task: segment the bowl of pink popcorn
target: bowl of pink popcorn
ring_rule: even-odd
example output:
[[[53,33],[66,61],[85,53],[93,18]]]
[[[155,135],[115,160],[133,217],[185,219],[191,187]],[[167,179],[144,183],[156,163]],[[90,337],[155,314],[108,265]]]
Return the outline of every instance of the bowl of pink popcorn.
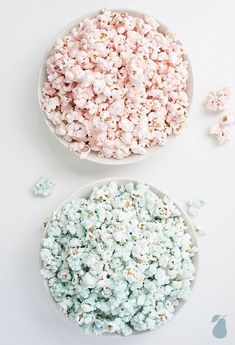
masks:
[[[168,139],[179,134],[183,128],[188,115],[190,104],[192,99],[193,81],[190,63],[182,45],[173,33],[155,19],[140,12],[129,10],[105,10],[91,13],[81,17],[70,24],[58,34],[51,44],[47,51],[40,70],[38,89],[40,106],[49,129],[64,146],[82,158],[98,163],[112,165],[128,164],[142,160],[152,155],[161,147],[165,145]]]

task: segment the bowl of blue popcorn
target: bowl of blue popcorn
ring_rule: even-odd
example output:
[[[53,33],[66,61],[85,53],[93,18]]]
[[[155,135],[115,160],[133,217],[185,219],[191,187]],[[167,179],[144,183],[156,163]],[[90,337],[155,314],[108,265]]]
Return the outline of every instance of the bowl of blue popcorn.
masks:
[[[166,195],[154,187],[140,182],[122,178],[113,178],[94,182],[76,191],[57,208],[46,222],[40,250],[41,273],[48,291],[59,309],[69,320],[82,327],[89,333],[102,334],[118,334],[126,336],[158,328],[172,318],[190,296],[192,288],[195,282],[198,266],[198,256],[197,241],[193,228],[184,212]]]

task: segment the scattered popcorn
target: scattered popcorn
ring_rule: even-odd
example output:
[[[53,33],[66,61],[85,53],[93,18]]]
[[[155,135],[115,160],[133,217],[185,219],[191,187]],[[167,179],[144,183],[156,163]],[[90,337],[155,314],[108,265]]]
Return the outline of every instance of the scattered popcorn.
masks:
[[[48,285],[50,292],[59,308],[69,319],[82,326],[88,331],[96,334],[111,333],[119,333],[127,336],[136,331],[143,331],[153,329],[162,325],[173,317],[175,309],[181,302],[189,297],[191,289],[191,283],[195,277],[195,268],[193,262],[193,258],[198,249],[192,245],[192,239],[184,219],[180,211],[171,200],[166,197],[161,198],[154,194],[147,185],[130,183],[119,186],[114,181],[109,184],[94,189],[87,199],[76,199],[54,212],[48,221],[40,252],[42,268],[41,272]]]
[[[235,114],[233,113],[230,113],[223,115],[220,121],[220,125],[223,126],[229,126],[234,125],[235,121]]]
[[[32,191],[35,196],[41,196],[46,197],[50,195],[55,184],[48,178],[46,177],[40,177],[34,185],[33,184]]]
[[[187,207],[187,212],[189,216],[193,217],[198,216],[199,213],[202,208],[204,207],[205,203],[203,200],[199,199],[192,199],[188,200],[188,201],[186,205]]]
[[[227,127],[228,127],[235,124],[235,114],[233,113],[230,113],[223,115],[219,122],[210,129],[210,135],[214,136],[216,140],[219,144],[225,144],[229,142],[229,131]]]
[[[193,226],[195,233],[199,236],[204,236],[207,234],[202,230],[201,229],[201,228],[198,224],[194,223]]]
[[[210,135],[214,136],[214,137],[218,143],[218,144],[222,145],[228,143],[229,141],[229,131],[226,126],[222,123],[220,121],[220,123],[213,126],[212,127],[210,130]]]
[[[104,11],[93,19],[86,19],[75,27],[62,39],[58,40],[46,62],[47,80],[42,88],[43,96],[42,106],[47,117],[55,127],[55,132],[69,143],[69,148],[84,158],[91,151],[97,152],[101,156],[121,159],[132,154],[145,154],[147,148],[157,145],[165,145],[168,135],[177,135],[183,127],[188,114],[188,97],[186,91],[188,75],[188,63],[184,58],[184,50],[175,37],[171,32],[161,33],[158,28],[160,24],[154,19],[149,17],[141,18],[131,16],[127,13],[118,13],[110,11]]]
[[[224,88],[219,90],[213,91],[210,93],[206,100],[205,105],[207,109],[215,112],[220,111],[224,111],[226,108],[228,104],[230,96],[230,91],[228,87],[226,87]]]

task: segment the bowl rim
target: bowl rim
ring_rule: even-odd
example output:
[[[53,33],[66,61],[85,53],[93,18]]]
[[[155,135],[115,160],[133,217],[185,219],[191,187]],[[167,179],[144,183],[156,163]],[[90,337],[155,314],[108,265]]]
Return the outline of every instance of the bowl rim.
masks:
[[[81,158],[78,153],[73,151],[69,150],[69,143],[56,133],[54,125],[50,122],[46,115],[42,105],[42,87],[46,79],[46,61],[49,56],[52,49],[55,44],[56,40],[65,36],[74,27],[83,20],[87,18],[91,19],[93,18],[102,12],[102,10],[95,10],[82,15],[77,18],[69,23],[54,36],[46,50],[41,61],[39,71],[37,87],[38,101],[41,113],[43,116],[44,120],[52,135],[70,152],[75,155],[80,159],[84,159],[92,162],[104,165],[126,165],[139,162],[151,157],[160,149],[164,148],[158,144],[153,147],[147,148],[147,152],[141,155],[135,154],[131,154],[128,156],[121,159],[117,159],[113,157],[104,157],[98,156],[97,152],[91,151],[85,158]],[[143,17],[147,15],[153,17],[158,21],[160,32],[164,32],[170,29],[167,26],[153,16],[141,11],[136,10],[132,9],[122,8],[112,8],[110,7],[105,9],[120,13],[125,12],[133,16],[139,17]],[[184,60],[188,62],[188,75],[186,92],[189,98],[189,104],[187,108],[189,113],[192,105],[193,93],[193,73],[191,64],[188,55],[185,53],[183,56]],[[170,136],[166,145],[173,139],[173,136]],[[184,46],[180,40],[177,40],[177,42]],[[183,129],[184,131],[185,124]]]
[[[149,186],[151,191],[155,193],[157,196],[169,198],[180,211],[182,216],[186,223],[187,227],[187,231],[191,236],[193,245],[197,247],[198,250],[193,257],[192,260],[195,270],[194,280],[190,282],[191,296],[194,289],[198,279],[199,261],[199,249],[198,245],[197,236],[193,226],[189,218],[185,212],[174,199],[167,194],[150,183],[130,178],[120,177],[110,177],[93,181],[85,185],[80,187],[73,192],[61,202],[46,220],[43,227],[43,231],[42,236],[40,241],[39,254],[39,271],[43,268],[41,259],[40,254],[42,247],[42,243],[43,239],[47,237],[47,230],[49,219],[53,213],[57,211],[63,207],[69,202],[77,198],[87,198],[90,194],[94,188],[99,188],[99,187],[107,185],[112,182],[116,182],[119,186],[131,182],[135,184],[144,184]],[[57,311],[59,311],[59,314],[64,316],[64,319],[68,320],[70,323],[72,322],[59,308],[56,302],[50,292],[48,285],[48,279],[42,277],[41,272],[40,274],[42,279],[45,287],[48,293],[49,297]],[[185,305],[189,300],[181,300],[179,304],[175,309],[173,317],[166,324],[170,321],[174,319],[175,317]],[[152,330],[148,330],[144,331],[134,331],[132,335],[140,335],[148,332]],[[123,335],[114,333],[114,334],[105,333],[101,335],[110,336],[123,336]],[[151,331],[155,331],[158,329],[157,327]],[[83,326],[78,326],[81,328]]]

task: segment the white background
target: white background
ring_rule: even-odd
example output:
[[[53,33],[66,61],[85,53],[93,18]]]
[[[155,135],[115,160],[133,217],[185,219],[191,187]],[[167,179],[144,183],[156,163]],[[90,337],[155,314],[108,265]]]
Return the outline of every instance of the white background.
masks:
[[[231,143],[219,148],[207,134],[208,128],[217,121],[218,115],[206,113],[201,104],[209,90],[228,85],[233,91],[231,110],[235,111],[235,0],[200,0],[194,1],[184,0],[172,1],[160,0],[126,1],[39,0],[26,0],[16,1],[2,0],[1,5],[0,23],[1,27],[0,83],[1,91],[1,187],[0,294],[1,298],[0,311],[0,345],[35,345],[110,344],[159,344],[163,345],[234,344],[235,338],[234,268],[235,214],[235,167],[234,163],[235,141],[235,125],[231,130]],[[169,194],[182,205],[191,197],[199,197],[206,201],[206,206],[202,212],[199,220],[207,235],[199,238],[200,256],[200,269],[197,284],[190,300],[177,316],[165,326],[154,332],[127,338],[117,337],[98,337],[85,335],[83,331],[69,323],[53,306],[48,296],[39,273],[38,260],[42,222],[64,198],[80,186],[97,179],[112,176],[131,177],[149,182]],[[54,139],[45,125],[39,110],[36,88],[39,67],[43,54],[52,38],[68,23],[84,13],[107,6],[137,9],[151,14],[174,30],[184,44],[192,63],[194,75],[194,95],[193,106],[187,126],[181,135],[150,159],[130,166],[110,167],[96,165],[79,159],[68,152]],[[42,199],[31,196],[30,189],[32,184],[42,174],[51,177],[57,184],[50,198]],[[220,340],[213,338],[211,319],[214,314],[227,314],[228,336]]]

